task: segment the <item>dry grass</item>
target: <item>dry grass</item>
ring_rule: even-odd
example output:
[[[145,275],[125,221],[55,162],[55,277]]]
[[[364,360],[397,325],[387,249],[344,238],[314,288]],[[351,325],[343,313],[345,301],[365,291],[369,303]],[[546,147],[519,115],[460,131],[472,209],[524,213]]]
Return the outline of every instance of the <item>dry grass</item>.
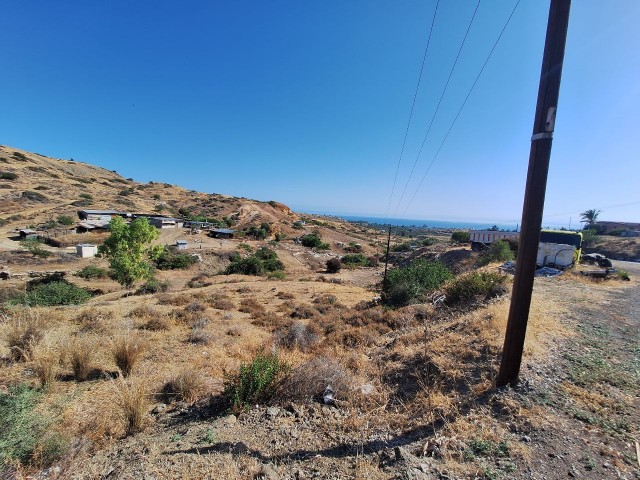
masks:
[[[94,352],[94,343],[88,339],[84,338],[77,339],[70,345],[68,353],[69,358],[75,379],[80,382],[88,380],[91,374],[93,368]]]
[[[29,310],[25,312],[17,312],[11,317],[7,319],[6,340],[10,350],[10,357],[13,361],[20,362],[30,361],[33,357],[35,348],[45,335],[45,330],[44,323],[41,319],[38,314],[33,311]]]
[[[114,403],[118,407],[120,416],[124,424],[125,434],[130,435],[141,431],[145,428],[147,412],[149,405],[149,398],[148,393],[143,383],[138,380],[126,380],[121,378],[113,381],[114,393]]]
[[[139,327],[144,330],[155,331],[167,331],[171,329],[172,323],[171,319],[163,315],[159,315],[151,318]]]
[[[170,402],[175,400],[189,402],[194,402],[204,393],[205,383],[202,377],[202,373],[192,369],[182,371],[166,382],[162,389],[161,396],[164,400]]]
[[[35,353],[34,360],[34,369],[42,388],[46,390],[50,390],[54,384],[55,380],[58,360],[58,356],[54,350],[50,348],[38,348]]]
[[[253,318],[258,318],[266,315],[266,310],[263,305],[258,302],[255,298],[246,298],[241,301],[238,311],[249,314]]]
[[[305,324],[301,322],[294,322],[287,327],[279,328],[274,335],[274,342],[277,346],[289,349],[298,349],[303,352],[307,352],[316,346],[319,342],[321,333],[319,328],[313,324]]]
[[[130,332],[129,333],[116,337],[112,342],[112,352],[114,361],[124,377],[128,377],[131,373],[135,365],[146,348],[146,345],[141,338]]]
[[[81,331],[86,332],[92,332],[100,334],[108,333],[109,329],[108,322],[114,318],[114,315],[112,311],[92,307],[92,308],[82,311],[75,321],[80,324]]]
[[[316,357],[295,368],[279,385],[273,398],[277,403],[296,402],[307,403],[321,399],[326,388],[330,386],[335,393],[335,400],[344,401],[351,397],[352,389],[351,379],[343,367],[334,360],[327,357]]]

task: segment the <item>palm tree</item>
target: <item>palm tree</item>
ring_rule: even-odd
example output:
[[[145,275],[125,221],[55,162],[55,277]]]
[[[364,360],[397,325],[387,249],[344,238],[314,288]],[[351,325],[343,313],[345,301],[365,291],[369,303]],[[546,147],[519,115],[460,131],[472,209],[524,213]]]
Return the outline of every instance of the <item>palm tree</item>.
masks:
[[[585,228],[591,227],[596,224],[599,214],[603,212],[598,209],[590,209],[581,213],[580,215],[583,221],[586,223]]]

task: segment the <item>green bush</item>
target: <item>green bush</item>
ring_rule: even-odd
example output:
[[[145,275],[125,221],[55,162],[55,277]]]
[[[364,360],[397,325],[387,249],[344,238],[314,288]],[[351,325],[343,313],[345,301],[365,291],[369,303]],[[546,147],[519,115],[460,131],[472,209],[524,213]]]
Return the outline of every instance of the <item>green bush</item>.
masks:
[[[73,305],[82,304],[91,298],[91,294],[84,289],[62,280],[35,285],[24,293],[13,299],[10,303],[32,306],[46,306]]]
[[[276,253],[272,250],[266,247],[261,247],[252,255],[246,257],[236,254],[231,258],[231,262],[224,272],[226,274],[263,275],[283,270],[284,266],[278,258]]]
[[[73,224],[74,224],[74,220],[71,216],[61,215],[56,218],[57,222],[61,225],[69,226]]]
[[[93,196],[91,194],[85,193],[83,193],[79,195],[80,198],[88,200],[93,200]]]
[[[12,180],[10,181],[16,180],[18,176],[16,173],[10,172],[1,172],[0,175],[0,179],[5,180]]]
[[[83,268],[74,274],[77,276],[87,280],[91,279],[102,278],[107,278],[109,274],[108,270],[98,267],[94,265],[88,265]]]
[[[451,240],[454,242],[459,243],[469,243],[470,239],[470,235],[468,231],[454,231],[451,236]]]
[[[327,250],[331,247],[327,243],[323,243],[320,234],[316,233],[311,233],[301,237],[301,242],[303,246],[311,248],[316,248],[320,250]]]
[[[396,252],[407,252],[413,250],[411,242],[405,242],[395,245],[391,248],[391,251]]]
[[[364,254],[360,253],[354,253],[352,254],[347,254],[342,257],[341,260],[342,263],[347,266],[368,266],[369,263],[367,258]]]
[[[452,278],[452,274],[443,263],[424,260],[421,259],[406,267],[393,269],[388,272],[386,281],[383,284],[382,300],[387,305],[397,307],[404,306],[418,301],[423,294],[436,289],[446,281]]]
[[[273,394],[278,380],[290,368],[287,364],[279,359],[277,354],[258,353],[249,364],[241,364],[238,374],[226,376],[224,384],[224,394],[230,402],[232,410],[237,411],[247,410],[252,405],[268,401]]]
[[[190,254],[177,252],[170,248],[165,247],[162,252],[154,261],[157,268],[161,270],[186,269],[190,267],[197,262],[197,258]]]
[[[0,466],[12,462],[19,462],[26,465],[37,462],[41,466],[49,465],[58,458],[64,451],[64,444],[59,436],[47,431],[51,422],[42,415],[34,412],[41,394],[38,390],[31,388],[25,384],[9,387],[9,393],[0,393]]]
[[[453,280],[445,286],[446,300],[447,305],[455,305],[472,302],[480,298],[484,300],[498,296],[505,292],[505,285],[508,277],[496,272],[473,272],[461,276]]]
[[[482,253],[478,258],[477,265],[483,266],[493,262],[506,262],[514,259],[514,255],[511,249],[508,241],[501,240],[491,244],[489,248]]]

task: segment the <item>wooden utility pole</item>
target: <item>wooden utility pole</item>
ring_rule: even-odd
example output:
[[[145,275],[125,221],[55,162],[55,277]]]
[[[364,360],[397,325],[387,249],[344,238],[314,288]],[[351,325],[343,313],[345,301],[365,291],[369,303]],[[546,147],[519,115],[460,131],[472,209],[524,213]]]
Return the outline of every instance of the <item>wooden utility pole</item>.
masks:
[[[497,386],[512,384],[517,381],[520,368],[531,301],[541,227],[552,140],[558,101],[571,0],[551,0],[535,116],[531,144],[517,260],[509,314],[500,369],[496,382]]]

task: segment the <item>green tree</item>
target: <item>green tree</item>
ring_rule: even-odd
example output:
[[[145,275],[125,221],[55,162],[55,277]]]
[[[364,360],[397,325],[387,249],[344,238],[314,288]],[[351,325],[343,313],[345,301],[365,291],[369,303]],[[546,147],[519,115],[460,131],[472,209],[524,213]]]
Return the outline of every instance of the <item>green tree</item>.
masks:
[[[99,252],[109,258],[111,277],[129,290],[139,279],[150,278],[152,270],[149,259],[155,259],[162,251],[162,247],[158,245],[152,246],[151,242],[159,237],[159,231],[149,224],[146,218],[139,218],[128,224],[120,217],[116,217],[111,220],[109,227],[111,234],[99,248]]]
[[[580,216],[583,222],[586,222],[585,229],[588,229],[597,223],[597,219],[602,211],[598,209],[590,209],[581,213]]]

